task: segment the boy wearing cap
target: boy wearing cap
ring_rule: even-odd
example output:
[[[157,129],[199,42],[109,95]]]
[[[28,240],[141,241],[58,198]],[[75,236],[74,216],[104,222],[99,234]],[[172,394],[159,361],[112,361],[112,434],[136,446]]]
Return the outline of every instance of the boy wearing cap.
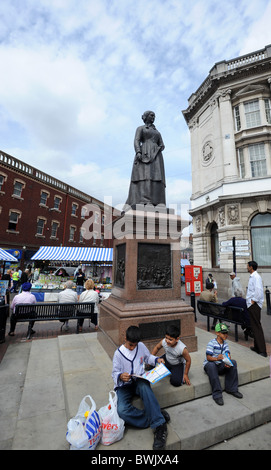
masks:
[[[212,395],[214,400],[218,405],[222,406],[224,403],[222,396],[222,387],[219,379],[219,375],[225,374],[225,391],[237,398],[242,398],[243,396],[238,390],[238,378],[237,365],[236,361],[231,359],[229,347],[226,340],[228,332],[228,328],[226,324],[222,323],[218,323],[215,328],[216,333],[216,337],[208,343],[206,351],[206,358],[203,364],[205,372],[207,373],[212,389]],[[230,358],[232,365],[229,365],[224,362],[226,355]]]

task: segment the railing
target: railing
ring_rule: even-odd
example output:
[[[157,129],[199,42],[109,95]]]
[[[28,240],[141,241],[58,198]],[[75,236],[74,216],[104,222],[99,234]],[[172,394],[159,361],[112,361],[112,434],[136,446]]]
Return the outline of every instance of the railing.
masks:
[[[0,151],[0,162],[6,165],[38,180],[45,183],[55,187],[56,188],[72,195],[87,202],[91,202],[92,197],[84,193],[77,189],[72,187],[49,175],[29,165],[28,165],[12,156]]]
[[[239,67],[249,65],[261,60],[265,59],[267,57],[267,53],[265,49],[262,50],[249,55],[243,56],[240,57],[226,62],[228,71],[233,70]]]

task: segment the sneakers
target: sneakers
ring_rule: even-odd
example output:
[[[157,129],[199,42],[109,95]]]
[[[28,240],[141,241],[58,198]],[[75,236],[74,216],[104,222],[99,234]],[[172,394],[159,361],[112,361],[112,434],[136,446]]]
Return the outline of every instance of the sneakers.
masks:
[[[227,393],[232,395],[236,398],[240,399],[243,398],[243,394],[242,394],[238,391],[232,392],[225,390],[226,392]]]
[[[162,410],[161,408],[161,413],[163,416],[167,424],[170,420],[170,416],[169,414],[166,410]]]
[[[155,429],[154,434],[153,450],[162,450],[165,448],[168,431],[167,433],[167,425],[168,424],[164,423],[163,424],[159,426]]]
[[[224,401],[222,397],[218,397],[220,398],[214,398],[215,403],[220,406],[223,406],[224,405]]]

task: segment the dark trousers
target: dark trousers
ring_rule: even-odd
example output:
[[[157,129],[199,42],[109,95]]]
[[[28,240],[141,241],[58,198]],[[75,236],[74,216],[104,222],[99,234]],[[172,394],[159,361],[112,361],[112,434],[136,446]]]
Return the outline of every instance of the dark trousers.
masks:
[[[204,367],[204,369],[208,376],[212,389],[212,395],[214,399],[221,398],[222,396],[222,389],[220,381],[219,376],[225,374],[225,390],[228,392],[238,392],[238,382],[237,365],[236,361],[231,359],[231,360],[234,365],[231,367],[226,367],[224,363],[222,362],[218,364],[214,362],[209,361]]]
[[[170,378],[170,382],[172,386],[178,387],[182,385],[183,381],[184,368],[184,364],[181,364],[173,365],[168,362],[166,358],[166,354],[161,357],[165,360],[165,366],[169,369],[171,373]]]
[[[263,330],[261,324],[261,309],[256,302],[248,308],[248,310],[250,318],[251,327],[254,337],[254,346],[257,352],[266,354],[266,345]]]
[[[96,327],[97,325],[97,313],[93,313],[95,314],[91,315],[91,323],[93,323]],[[82,327],[84,322],[84,318],[78,320],[78,324],[81,328]]]
[[[17,323],[13,316],[14,315],[11,315],[10,322],[10,329],[9,333],[14,333],[16,327],[16,323]],[[29,329],[32,329],[34,325],[35,321],[29,321]]]
[[[150,427],[154,429],[166,422],[165,419],[161,412],[160,406],[153,392],[149,382],[143,379],[137,379],[132,382],[118,388],[117,389],[117,395],[118,397],[117,408],[119,416],[128,424],[140,428],[145,428]],[[139,409],[132,405],[132,398],[137,395],[142,399],[144,405],[144,409]]]

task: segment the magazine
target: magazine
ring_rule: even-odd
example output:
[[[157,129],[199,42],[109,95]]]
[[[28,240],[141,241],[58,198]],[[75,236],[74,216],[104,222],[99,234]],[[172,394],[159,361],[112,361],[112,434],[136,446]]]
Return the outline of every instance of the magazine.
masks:
[[[147,371],[141,376],[140,376],[133,374],[133,378],[134,377],[146,380],[153,384],[154,384],[165,377],[171,374],[171,373],[163,363],[159,363],[153,370]]]
[[[226,365],[231,366],[233,366],[233,364],[229,357],[227,353],[225,353],[225,355],[223,359],[223,361]]]

